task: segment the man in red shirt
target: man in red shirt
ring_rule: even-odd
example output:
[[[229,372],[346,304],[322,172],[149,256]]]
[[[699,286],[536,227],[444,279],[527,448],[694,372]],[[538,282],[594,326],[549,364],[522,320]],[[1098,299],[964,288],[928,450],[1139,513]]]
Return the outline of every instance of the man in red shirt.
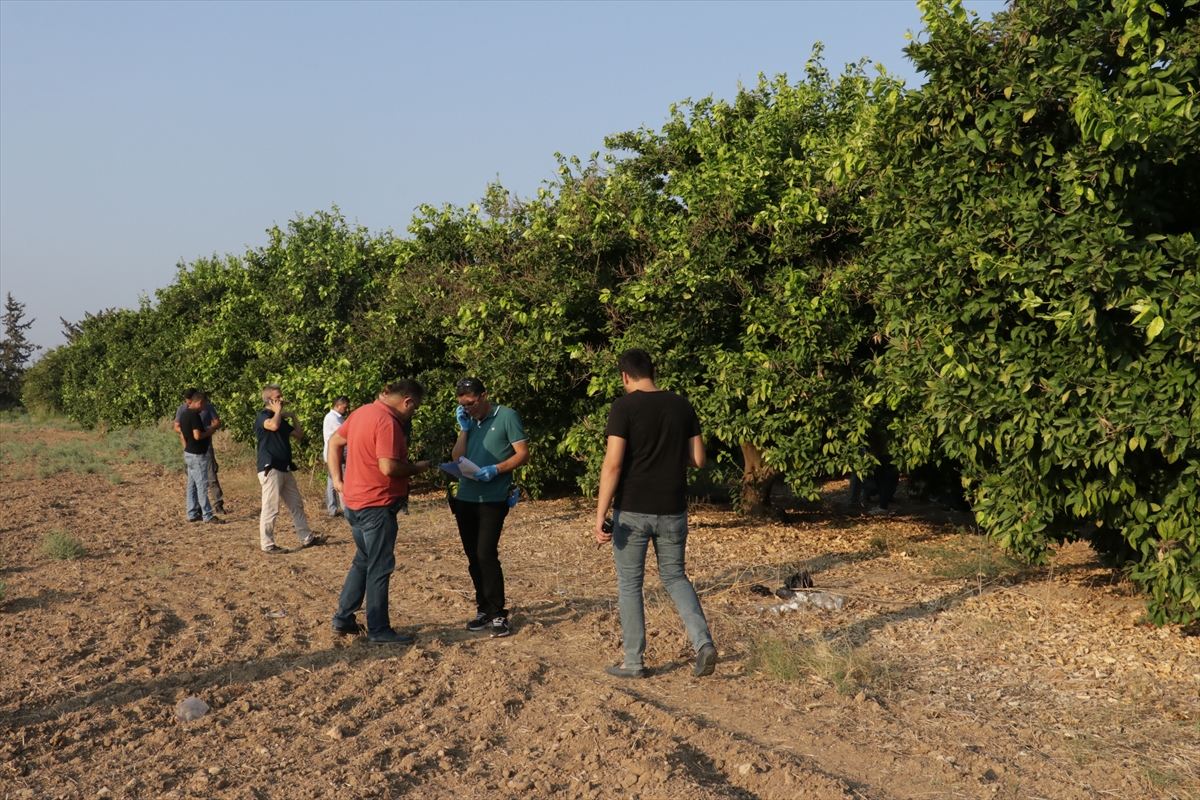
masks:
[[[398,531],[397,514],[407,501],[409,476],[424,472],[434,466],[433,462],[409,463],[404,428],[424,399],[425,390],[416,380],[403,379],[387,386],[374,403],[357,408],[330,438],[328,468],[336,490],[342,497],[356,547],[356,553],[346,578],[332,626],[336,634],[357,634],[363,631],[355,618],[356,612],[366,603],[367,637],[371,644],[411,644],[416,638],[392,630],[388,609],[390,576],[395,568],[394,547]],[[344,471],[342,461],[343,446],[346,462]]]

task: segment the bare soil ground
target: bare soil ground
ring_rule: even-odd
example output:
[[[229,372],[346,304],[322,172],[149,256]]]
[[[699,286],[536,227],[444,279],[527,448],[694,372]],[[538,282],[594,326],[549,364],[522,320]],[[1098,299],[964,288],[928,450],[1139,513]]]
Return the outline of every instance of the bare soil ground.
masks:
[[[416,647],[369,647],[364,639],[334,637],[328,625],[353,548],[346,522],[324,518],[320,484],[303,478],[310,517],[330,543],[300,552],[284,512],[278,541],[295,551],[271,558],[257,549],[258,486],[250,468],[225,454],[223,474],[230,512],[225,526],[189,525],[184,518],[184,476],[144,462],[112,467],[121,478],[63,473],[39,479],[31,464],[5,460],[0,488],[0,578],[7,586],[0,607],[0,798],[529,798],[1200,798],[1200,639],[1194,629],[1146,626],[1140,600],[1081,544],[1063,547],[1049,568],[1023,569],[965,530],[970,518],[902,500],[889,518],[846,515],[843,484],[831,483],[821,504],[790,503],[788,523],[758,524],[700,503],[691,511],[690,566],[721,652],[715,676],[693,679],[690,648],[673,607],[653,577],[648,578],[649,679],[629,682],[607,677],[601,667],[622,657],[611,555],[590,541],[591,506],[583,498],[522,503],[510,515],[501,546],[516,634],[498,641],[463,629],[475,609],[451,514],[436,491],[416,497],[402,523],[391,593],[393,622],[418,636]],[[771,614],[750,585],[776,586],[803,567],[821,587],[849,597],[845,610]],[[0,440],[87,447],[99,434],[0,422]],[[65,562],[46,557],[42,539],[56,529],[78,537],[87,555]],[[201,720],[174,722],[177,701],[194,694],[212,707]],[[783,680],[790,662],[781,653],[807,657],[796,679]]]

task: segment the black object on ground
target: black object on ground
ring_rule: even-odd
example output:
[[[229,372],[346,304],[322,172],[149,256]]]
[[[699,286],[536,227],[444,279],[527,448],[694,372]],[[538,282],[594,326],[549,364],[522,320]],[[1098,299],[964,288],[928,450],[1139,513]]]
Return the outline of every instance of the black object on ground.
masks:
[[[749,587],[749,592],[758,596],[771,596],[772,594],[771,590],[767,587],[760,584],[756,584]]]
[[[812,579],[807,570],[802,570],[787,578],[785,582],[785,587],[794,591],[811,588],[814,586]]]

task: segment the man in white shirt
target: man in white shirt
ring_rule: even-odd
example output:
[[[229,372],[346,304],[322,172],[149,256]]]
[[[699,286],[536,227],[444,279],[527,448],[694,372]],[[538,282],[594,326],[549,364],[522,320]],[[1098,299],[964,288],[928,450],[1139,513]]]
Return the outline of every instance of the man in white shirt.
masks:
[[[323,459],[327,464],[329,461],[329,445],[330,439],[343,423],[349,411],[349,399],[345,396],[339,396],[334,402],[332,408],[325,416],[323,426],[324,444]],[[340,497],[335,490],[331,474],[327,479],[326,498],[327,512],[330,517],[335,517],[344,512]],[[342,463],[346,462],[343,454]]]

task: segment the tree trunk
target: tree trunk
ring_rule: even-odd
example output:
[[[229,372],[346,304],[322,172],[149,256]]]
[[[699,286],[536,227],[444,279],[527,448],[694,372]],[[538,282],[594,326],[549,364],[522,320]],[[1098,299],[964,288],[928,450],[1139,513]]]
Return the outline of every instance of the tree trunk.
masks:
[[[781,475],[777,470],[763,462],[761,451],[756,446],[744,442],[741,446],[744,462],[740,496],[742,513],[751,516],[763,516],[769,512],[771,502],[770,498],[772,489]]]

